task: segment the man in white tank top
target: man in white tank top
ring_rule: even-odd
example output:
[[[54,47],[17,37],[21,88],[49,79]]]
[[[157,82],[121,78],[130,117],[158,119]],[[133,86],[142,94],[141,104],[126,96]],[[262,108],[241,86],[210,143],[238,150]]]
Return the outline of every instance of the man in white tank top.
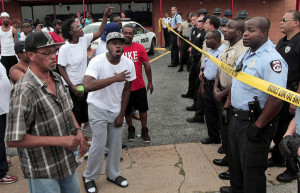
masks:
[[[4,12],[2,12],[1,15],[1,19],[3,23],[3,24],[0,29],[0,34],[1,54],[1,62],[4,66],[5,67],[7,72],[7,77],[9,71],[12,66],[18,63],[18,61],[14,50],[14,46],[17,41],[18,41],[17,30],[11,26],[9,26],[9,21],[10,17],[8,13]]]

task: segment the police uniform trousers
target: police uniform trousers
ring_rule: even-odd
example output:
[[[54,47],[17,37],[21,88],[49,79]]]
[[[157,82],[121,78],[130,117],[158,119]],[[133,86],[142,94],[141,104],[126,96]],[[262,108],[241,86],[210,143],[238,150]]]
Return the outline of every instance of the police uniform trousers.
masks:
[[[298,191],[296,192],[300,193],[300,172],[298,172],[297,175],[297,185]],[[299,165],[299,162],[298,163]]]
[[[200,118],[204,117],[205,113],[205,109],[204,100],[203,96],[202,96],[200,87],[201,81],[198,76],[195,85],[196,85],[195,87],[195,91],[197,88],[197,92],[194,98],[194,102],[196,105],[195,117]]]
[[[189,49],[189,45],[186,41],[182,40],[179,41],[181,41],[180,54],[180,67],[183,67],[184,64],[187,64],[187,69],[191,68],[190,67],[190,62],[191,64],[188,50]],[[184,39],[189,40],[189,39],[190,38],[186,37],[183,36]]]
[[[284,159],[279,150],[279,145],[283,137],[286,132],[290,122],[293,119],[294,115],[291,115],[289,112],[290,103],[284,101],[279,115],[279,121],[277,131],[274,137],[273,138],[274,145],[272,153],[272,159],[276,160],[277,161],[283,161]],[[288,158],[287,157],[286,168],[295,173],[297,173],[296,167],[292,167],[292,165],[290,164],[295,164],[297,163],[290,163],[293,161]],[[296,92],[298,87],[298,82],[295,84],[289,84],[287,85],[287,89],[291,90]]]
[[[171,62],[173,66],[177,66],[179,63],[179,49],[177,43],[177,35],[172,32],[170,32],[170,36],[171,50]]]
[[[228,121],[229,122],[225,123],[225,120],[222,114],[227,97],[227,95],[220,103],[219,110],[220,108],[219,115],[221,122],[221,133],[222,145],[225,156],[228,158],[229,148],[229,144],[228,146],[229,140],[229,124],[232,117],[232,109],[229,110]]]
[[[197,93],[199,88],[199,85],[196,85],[197,78],[199,81],[199,76],[198,78],[199,73],[199,69],[198,64],[200,60],[201,56],[200,54],[198,55],[192,55],[191,60],[192,63],[191,64],[189,74],[189,79],[188,90],[187,94],[189,95],[196,96]]]
[[[237,115],[233,111],[233,116],[230,123],[229,138],[229,151],[230,149],[229,158],[229,162],[230,180],[232,191],[234,193],[266,193],[266,179],[265,172],[267,168],[268,152],[269,154],[270,145],[277,128],[275,123],[272,125],[269,124],[263,128],[262,132],[258,138],[254,141],[248,138],[247,130],[253,127],[253,122],[248,119],[241,120],[240,118],[235,116]]]
[[[163,28],[165,43],[165,47],[170,47],[170,31],[169,33],[168,28]]]
[[[205,79],[207,78],[203,77],[205,89],[204,105],[205,107],[205,119],[207,124],[208,134],[209,138],[217,142],[220,142],[220,133],[219,133],[221,125],[220,123],[219,116],[219,103],[215,100],[213,92],[213,86],[214,80],[207,80]]]

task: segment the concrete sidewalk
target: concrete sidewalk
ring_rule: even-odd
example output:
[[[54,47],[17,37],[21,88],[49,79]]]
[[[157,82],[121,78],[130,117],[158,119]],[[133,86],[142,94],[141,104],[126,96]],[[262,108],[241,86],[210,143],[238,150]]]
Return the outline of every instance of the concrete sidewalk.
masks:
[[[220,180],[218,176],[220,172],[226,171],[228,167],[220,167],[216,166],[212,163],[212,159],[224,157],[216,152],[220,145],[204,145],[200,143],[187,143],[185,144],[167,145],[146,147],[132,148],[123,151],[122,154],[125,162],[121,162],[121,175],[128,179],[129,185],[127,188],[123,189],[107,181],[105,174],[105,165],[103,168],[103,174],[96,183],[100,192],[111,193],[111,192],[138,193],[173,193],[177,192],[186,193],[217,192],[221,186],[229,185],[229,181]],[[12,159],[13,164],[10,168],[9,174],[16,175],[19,177],[19,181],[13,184],[7,185],[0,185],[0,192],[3,193],[7,192],[12,193],[25,193],[29,192],[27,182],[22,176],[18,156],[14,156]],[[279,168],[275,167],[267,170],[267,186],[279,185],[279,182],[275,180],[277,175],[284,171],[284,168]],[[86,160],[78,168],[78,175],[81,188],[81,192],[85,192],[81,177],[86,165]],[[270,192],[292,192],[294,191],[272,187]],[[291,189],[295,189],[294,181]]]

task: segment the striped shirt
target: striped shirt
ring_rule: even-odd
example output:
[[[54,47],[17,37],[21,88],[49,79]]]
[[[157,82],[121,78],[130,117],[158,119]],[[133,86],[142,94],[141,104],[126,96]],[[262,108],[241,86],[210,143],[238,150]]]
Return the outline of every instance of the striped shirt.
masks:
[[[73,105],[68,89],[65,88],[60,77],[57,73],[52,73],[56,86],[57,96],[47,92],[47,84],[43,82],[28,68],[27,73],[16,83],[12,92],[6,128],[6,141],[20,141],[27,134],[38,136],[67,136],[74,132],[74,125],[71,113]],[[46,146],[48,147],[26,148],[18,148],[19,157],[23,174],[25,178],[46,178],[61,179],[72,175],[75,171],[77,166],[74,155],[71,151],[65,148],[56,146]]]

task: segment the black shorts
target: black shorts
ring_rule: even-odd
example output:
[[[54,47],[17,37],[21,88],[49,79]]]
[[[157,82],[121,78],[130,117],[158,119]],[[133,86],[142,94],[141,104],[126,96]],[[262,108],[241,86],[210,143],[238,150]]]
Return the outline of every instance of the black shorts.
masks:
[[[146,88],[143,88],[133,91],[130,92],[130,96],[126,110],[126,115],[130,115],[132,113],[133,107],[136,111],[137,110],[140,112],[144,112],[148,111],[147,93]]]
[[[7,75],[9,78],[9,72],[11,67],[19,62],[18,61],[18,60],[16,56],[14,55],[12,56],[1,56],[1,62],[6,69]]]

